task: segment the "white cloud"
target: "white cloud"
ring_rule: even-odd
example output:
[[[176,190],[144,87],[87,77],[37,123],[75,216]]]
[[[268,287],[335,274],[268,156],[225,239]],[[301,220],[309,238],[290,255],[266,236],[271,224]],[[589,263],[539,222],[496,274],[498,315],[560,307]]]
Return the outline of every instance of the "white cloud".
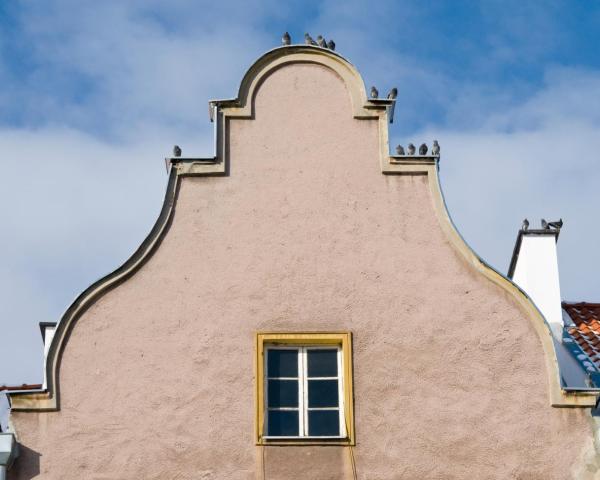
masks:
[[[13,94],[20,97],[18,115],[37,125],[54,124],[101,132],[121,138],[135,137],[137,129],[154,125],[177,124],[187,128],[205,121],[207,109],[207,92],[216,97],[231,96],[237,89],[239,79],[253,60],[255,53],[264,50],[265,41],[277,45],[278,38],[269,39],[264,32],[253,28],[253,22],[258,22],[268,5],[252,7],[242,2],[235,2],[231,9],[217,1],[205,6],[183,6],[182,2],[170,3],[168,9],[157,2],[93,2],[93,9],[88,2],[62,1],[24,6],[20,14],[23,29],[21,42],[27,45],[32,67],[17,81],[12,81]],[[231,19],[237,11],[238,22]]]
[[[598,116],[600,77],[597,73],[573,69],[549,72],[545,87],[524,104],[500,112],[479,128],[462,131],[434,128],[421,134],[422,138],[439,138],[443,151],[441,170],[442,180],[451,214],[464,236],[479,253],[505,274],[517,231],[523,218],[528,217],[533,224],[539,224],[540,218],[553,219],[563,218],[565,223],[558,245],[563,298],[592,301],[600,299],[600,288],[594,279],[600,260],[597,239],[600,235],[600,224],[596,221],[600,204],[600,152],[600,120]]]

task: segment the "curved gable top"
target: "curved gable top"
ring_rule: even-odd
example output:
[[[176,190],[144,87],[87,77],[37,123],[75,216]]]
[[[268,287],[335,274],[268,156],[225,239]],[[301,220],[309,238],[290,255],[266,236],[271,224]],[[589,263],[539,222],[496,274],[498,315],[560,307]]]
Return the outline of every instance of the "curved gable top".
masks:
[[[171,158],[172,165],[165,200],[157,222],[148,236],[132,256],[120,267],[85,290],[66,311],[58,325],[47,357],[46,368],[48,390],[44,392],[11,394],[14,410],[57,410],[60,406],[60,361],[71,330],[87,309],[106,293],[132,276],[152,255],[167,232],[173,213],[181,178],[187,176],[228,175],[227,140],[228,117],[253,119],[252,99],[263,81],[274,71],[294,63],[316,64],[332,70],[343,80],[349,94],[353,115],[357,120],[374,120],[378,121],[379,154],[382,174],[403,174],[427,176],[435,212],[448,241],[463,258],[468,265],[505,290],[521,307],[533,324],[543,346],[547,369],[551,404],[558,406],[595,406],[595,396],[590,394],[565,392],[560,388],[559,374],[550,331],[543,317],[530,299],[512,282],[489,266],[471,250],[455,228],[447,211],[439,183],[437,158],[429,156],[394,156],[389,154],[388,129],[388,107],[393,104],[393,100],[383,99],[367,99],[363,80],[356,68],[348,61],[336,53],[319,47],[298,45],[273,49],[252,65],[242,80],[237,99],[210,101],[215,127],[216,152],[213,158],[199,159]]]
[[[388,110],[396,101],[385,98],[372,99],[367,97],[364,82],[356,67],[338,53],[320,47],[308,45],[293,45],[273,49],[262,56],[248,69],[240,84],[237,99],[209,100],[209,110],[211,119],[215,124],[215,150],[214,157],[210,159],[187,159],[187,161],[176,160],[179,173],[185,175],[226,175],[229,171],[229,152],[227,146],[228,119],[252,119],[254,114],[253,107],[253,100],[258,90],[267,77],[276,70],[289,65],[301,63],[318,65],[331,69],[343,82],[349,94],[354,119],[379,121],[379,148],[381,168],[385,173],[394,173],[401,170],[407,170],[426,173],[421,167],[415,165],[414,161],[393,159],[389,154],[388,131]],[[419,164],[423,166],[423,160],[428,160],[431,164],[433,157],[424,157]]]
[[[252,100],[257,90],[266,77],[275,70],[294,63],[309,63],[322,65],[334,71],[344,82],[349,93],[353,112],[355,118],[378,118],[379,114],[375,110],[385,110],[388,105],[392,104],[394,100],[382,99],[368,99],[362,77],[354,65],[337,53],[327,49],[308,45],[296,45],[285,47],[279,47],[268,52],[261,57],[251,66],[242,79],[236,99],[228,100],[214,100],[209,103],[221,107],[221,111],[230,117],[239,118],[252,118]]]

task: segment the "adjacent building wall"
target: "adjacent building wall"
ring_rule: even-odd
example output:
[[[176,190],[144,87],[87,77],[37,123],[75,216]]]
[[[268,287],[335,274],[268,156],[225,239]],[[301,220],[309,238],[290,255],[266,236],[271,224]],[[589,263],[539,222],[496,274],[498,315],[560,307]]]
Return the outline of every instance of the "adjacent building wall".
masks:
[[[0,392],[0,432],[6,432],[9,430],[9,426],[8,422],[10,413],[10,404],[7,396],[5,392]]]
[[[550,408],[542,345],[529,320],[509,295],[473,270],[452,249],[439,228],[426,176],[385,176],[380,173],[377,121],[353,119],[345,85],[331,70],[316,64],[292,64],[275,71],[261,86],[254,100],[255,119],[230,121],[230,177],[182,178],[171,228],[153,258],[132,278],[103,297],[78,320],[66,345],[60,367],[61,410],[54,413],[17,412],[12,415],[24,449],[9,478],[80,479],[290,479],[507,478],[570,479],[583,453],[592,446],[587,410]],[[254,445],[254,333],[258,331],[353,331],[356,447],[262,447]]]

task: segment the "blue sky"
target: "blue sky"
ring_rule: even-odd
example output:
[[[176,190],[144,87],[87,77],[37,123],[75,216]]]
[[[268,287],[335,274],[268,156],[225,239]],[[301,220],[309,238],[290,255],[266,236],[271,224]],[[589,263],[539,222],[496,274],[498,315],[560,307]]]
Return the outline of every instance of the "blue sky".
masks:
[[[306,31],[335,39],[338,51],[359,67],[367,86],[376,85],[382,93],[395,86],[399,89],[395,121],[390,130],[392,144],[439,140],[442,147],[441,177],[451,214],[464,237],[481,256],[505,273],[521,219],[564,218],[565,226],[558,244],[563,297],[570,300],[600,301],[600,285],[595,276],[600,264],[598,212],[600,176],[600,1],[496,1],[265,2],[102,1],[48,0],[0,3],[0,138],[2,167],[0,205],[3,228],[0,245],[0,383],[41,382],[41,341],[37,322],[57,320],[78,292],[125,260],[150,229],[159,210],[166,181],[163,159],[177,142],[189,156],[211,155],[212,127],[207,118],[207,100],[234,96],[243,73],[260,54],[278,45],[283,31],[288,30],[298,42]]]

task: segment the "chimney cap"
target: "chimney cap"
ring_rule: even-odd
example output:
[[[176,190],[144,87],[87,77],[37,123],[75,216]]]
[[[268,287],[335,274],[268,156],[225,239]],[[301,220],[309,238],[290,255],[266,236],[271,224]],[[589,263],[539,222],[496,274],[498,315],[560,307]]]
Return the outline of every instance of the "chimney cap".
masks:
[[[45,340],[46,330],[48,328],[54,328],[57,326],[57,322],[39,322],[39,325],[43,341],[45,344]]]

